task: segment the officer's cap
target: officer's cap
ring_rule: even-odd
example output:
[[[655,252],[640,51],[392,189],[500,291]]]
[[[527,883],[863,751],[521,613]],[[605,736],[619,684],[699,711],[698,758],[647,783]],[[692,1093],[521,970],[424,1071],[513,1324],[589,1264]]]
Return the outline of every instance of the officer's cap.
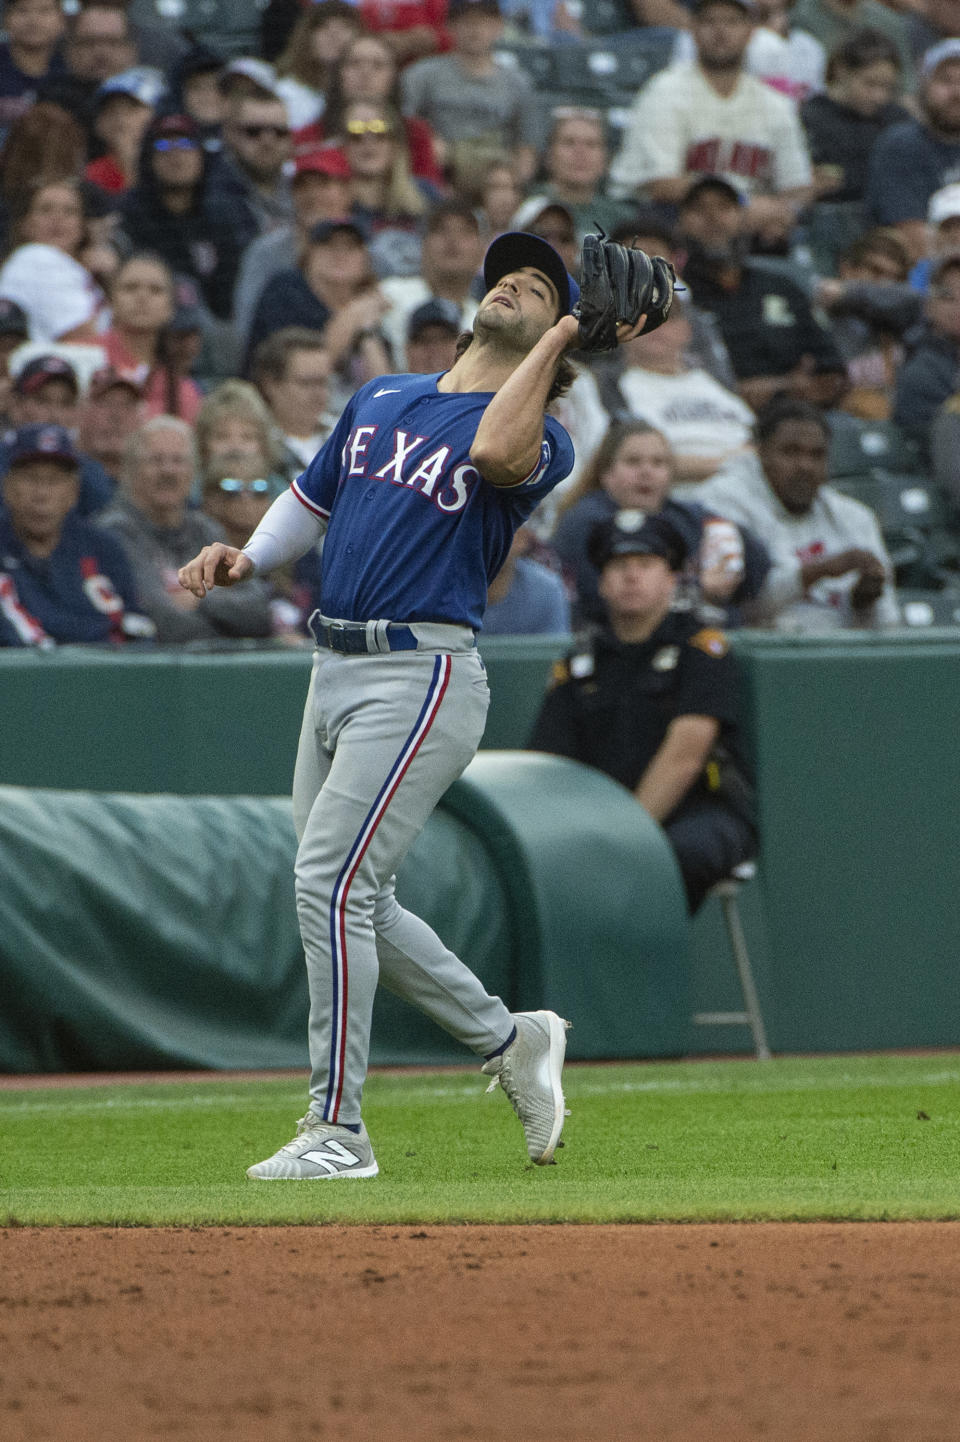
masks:
[[[661,514],[650,514],[637,510],[620,510],[612,519],[598,524],[591,533],[588,542],[588,557],[599,571],[613,558],[626,555],[657,555],[665,560],[672,571],[681,571],[689,550],[685,538],[668,517]]]

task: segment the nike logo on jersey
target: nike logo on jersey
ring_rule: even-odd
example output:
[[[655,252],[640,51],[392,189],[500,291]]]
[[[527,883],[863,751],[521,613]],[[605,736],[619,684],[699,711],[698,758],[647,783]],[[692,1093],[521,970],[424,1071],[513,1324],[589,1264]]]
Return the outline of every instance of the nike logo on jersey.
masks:
[[[374,394],[374,398],[389,394],[400,393],[399,388],[380,388]]]

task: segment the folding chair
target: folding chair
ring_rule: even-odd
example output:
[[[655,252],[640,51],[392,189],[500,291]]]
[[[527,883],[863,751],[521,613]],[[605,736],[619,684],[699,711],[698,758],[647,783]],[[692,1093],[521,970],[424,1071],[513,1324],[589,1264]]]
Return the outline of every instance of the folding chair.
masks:
[[[756,876],[756,864],[751,861],[737,866],[729,876],[713,886],[707,896],[719,899],[734,962],[737,970],[744,1007],[742,1011],[720,1012],[697,1012],[692,1015],[693,1024],[705,1026],[722,1026],[737,1025],[750,1027],[754,1044],[756,1059],[762,1060],[770,1059],[770,1051],[738,906],[738,897],[743,885]]]

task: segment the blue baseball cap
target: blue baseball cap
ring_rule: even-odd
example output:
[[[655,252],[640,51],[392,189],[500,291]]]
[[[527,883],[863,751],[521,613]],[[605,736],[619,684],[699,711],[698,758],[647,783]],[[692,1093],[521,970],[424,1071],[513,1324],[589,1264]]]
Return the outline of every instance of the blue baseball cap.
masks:
[[[33,423],[21,427],[5,438],[7,443],[7,468],[29,460],[50,460],[75,468],[79,468],[79,457],[69,432],[59,425]]]
[[[568,273],[561,257],[551,245],[537,236],[525,231],[504,233],[495,239],[488,248],[484,258],[483,273],[485,289],[489,292],[503,276],[527,266],[536,268],[546,275],[557,291],[561,315],[570,314],[579,300],[580,292],[577,283]]]

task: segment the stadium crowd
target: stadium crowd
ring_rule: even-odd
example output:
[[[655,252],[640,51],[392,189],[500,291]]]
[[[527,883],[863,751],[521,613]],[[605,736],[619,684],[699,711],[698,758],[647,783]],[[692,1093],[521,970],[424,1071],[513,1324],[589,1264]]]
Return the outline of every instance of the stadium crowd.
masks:
[[[809,632],[960,618],[960,0],[290,0],[271,0],[224,42],[190,6],[131,0],[5,0],[0,58],[0,420],[0,646],[310,643],[305,621],[318,602],[320,555],[248,586],[196,598],[177,584],[177,568],[212,538],[241,545],[276,495],[306,466],[358,384],[388,372],[447,370],[478,306],[483,249],[503,230],[528,229],[552,243],[575,274],[583,234],[594,227],[672,259],[684,284],[669,323],[612,354],[583,360],[554,410],[576,446],[575,470],[524,527],[490,593],[488,633],[564,632],[609,621],[616,566],[644,553],[665,562],[664,605],[727,628],[743,624]],[[672,539],[630,549],[631,515],[660,516]]]

